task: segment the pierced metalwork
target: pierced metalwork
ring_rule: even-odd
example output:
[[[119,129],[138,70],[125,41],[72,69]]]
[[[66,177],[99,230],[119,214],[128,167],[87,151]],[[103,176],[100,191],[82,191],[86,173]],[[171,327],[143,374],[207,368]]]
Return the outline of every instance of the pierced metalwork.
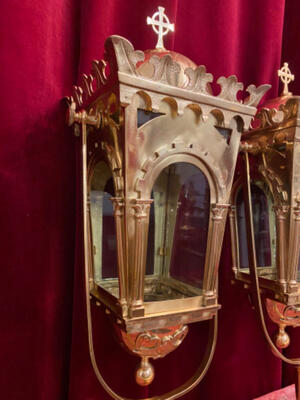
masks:
[[[217,81],[221,86],[221,94],[215,97],[210,85],[214,77],[202,66],[197,67],[191,60],[175,52],[160,51],[163,47],[162,37],[171,26],[163,13],[164,9],[160,7],[159,12],[147,20],[155,26],[158,15],[158,48],[144,52],[135,49],[129,41],[119,36],[112,36],[105,41],[106,60],[93,61],[91,73],[82,76],[82,86],[74,86],[72,95],[69,99],[69,123],[82,138],[82,169],[84,237],[87,309],[90,353],[94,369],[99,381],[115,400],[123,399],[107,385],[99,371],[94,352],[92,332],[91,301],[104,306],[106,313],[113,322],[120,338],[128,349],[142,358],[136,377],[137,383],[143,385],[150,384],[154,377],[154,371],[148,359],[163,356],[178,347],[187,333],[187,323],[211,319],[211,332],[208,351],[201,366],[191,380],[172,392],[159,396],[160,399],[177,398],[185,394],[201,381],[211,361],[216,340],[218,302],[217,283],[218,270],[231,189],[242,130],[248,129],[259,101],[269,87],[265,84],[257,88],[253,85],[248,87],[249,97],[244,103],[237,100],[237,93],[244,88],[235,76],[222,77]],[[92,227],[99,222],[88,204],[93,174],[100,162],[110,171],[114,187],[112,201],[116,240],[107,241],[106,246],[116,246],[118,265],[118,277],[94,280],[94,240]],[[170,271],[175,241],[174,237],[178,232],[194,267],[199,268],[199,257],[203,262],[203,276],[199,277],[199,285],[176,272]],[[155,218],[157,224],[165,225],[162,235],[156,228],[154,235],[153,269],[147,270],[147,248],[149,244],[149,220]],[[195,189],[194,170],[201,172],[206,179],[209,196],[201,203],[196,200],[200,195]],[[175,165],[192,165],[188,183],[184,172],[171,178],[162,177],[166,184],[155,185],[163,170],[171,176]],[[206,244],[202,250],[191,248],[188,238],[196,230]],[[203,234],[200,214],[206,211],[207,235]],[[156,116],[141,124],[138,117],[142,112]],[[183,202],[187,202],[181,225],[178,210]],[[200,219],[199,226],[190,223],[189,218],[195,214]],[[102,245],[100,257],[108,254]],[[168,201],[163,201],[169,191]],[[224,138],[224,130],[229,136]]]

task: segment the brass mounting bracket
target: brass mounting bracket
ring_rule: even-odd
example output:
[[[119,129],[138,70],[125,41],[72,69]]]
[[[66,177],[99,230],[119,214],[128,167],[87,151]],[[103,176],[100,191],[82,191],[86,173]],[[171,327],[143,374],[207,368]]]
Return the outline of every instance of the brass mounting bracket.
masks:
[[[99,128],[101,123],[101,115],[99,111],[98,111],[94,114],[89,114],[84,110],[83,110],[76,112],[76,105],[74,101],[70,101],[69,104],[68,110],[67,117],[66,116],[68,126],[72,126],[74,123],[83,124],[89,125],[94,127]]]

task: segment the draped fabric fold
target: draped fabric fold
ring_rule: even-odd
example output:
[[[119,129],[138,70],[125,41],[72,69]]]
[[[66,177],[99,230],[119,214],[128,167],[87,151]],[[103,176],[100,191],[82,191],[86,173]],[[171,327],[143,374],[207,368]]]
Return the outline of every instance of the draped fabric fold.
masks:
[[[163,0],[159,1],[147,0],[52,0],[47,2],[10,0],[1,4],[0,35],[1,124],[0,167],[1,250],[0,311],[1,318],[0,381],[1,398],[12,400],[104,400],[109,398],[97,382],[89,359],[84,301],[84,284],[81,213],[79,205],[80,189],[76,182],[80,175],[76,168],[76,157],[80,156],[78,141],[65,126],[65,106],[61,100],[71,93],[72,84],[79,83],[81,73],[89,73],[92,60],[103,58],[104,42],[109,35],[118,34],[130,40],[136,49],[154,48],[156,41],[152,28],[146,25],[146,18],[154,13],[158,6],[163,6],[171,22],[176,23],[175,32],[164,39],[166,48],[182,53],[199,65],[203,64],[215,79],[235,74],[243,85],[272,83],[269,97],[276,97],[278,88],[276,70],[280,67],[285,0]],[[184,399],[249,400],[281,387],[281,363],[269,352],[246,294],[231,284],[230,234],[227,229],[220,269],[220,323],[217,349],[212,365],[203,382]],[[129,397],[149,396],[169,390],[188,379],[201,360],[207,338],[207,323],[198,323],[190,326],[190,332],[181,347],[164,359],[155,362],[156,378],[148,390],[140,388],[134,383],[134,371],[137,359],[124,351],[116,342],[106,317],[99,308],[92,310],[96,322],[94,335],[97,355],[103,374],[115,390]],[[284,50],[286,61],[298,61],[293,54],[297,50],[289,44]],[[300,12],[300,4],[295,1],[285,17],[291,19]],[[300,68],[295,62],[290,64],[296,75]],[[218,85],[214,84],[213,89],[218,92]],[[291,37],[287,29],[284,35]],[[297,22],[292,29],[296,32]]]

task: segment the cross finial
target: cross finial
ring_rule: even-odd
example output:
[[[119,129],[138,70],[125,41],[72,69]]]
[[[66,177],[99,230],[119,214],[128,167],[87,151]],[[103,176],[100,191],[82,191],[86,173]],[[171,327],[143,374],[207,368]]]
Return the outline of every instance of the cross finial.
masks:
[[[293,94],[289,92],[288,88],[288,84],[292,81],[294,81],[295,77],[291,72],[288,66],[288,63],[285,62],[283,66],[279,71],[278,69],[278,75],[284,85],[284,88],[282,94],[283,96]]]
[[[149,25],[151,24],[153,29],[158,36],[158,40],[156,46],[156,48],[160,49],[164,49],[163,40],[163,36],[167,34],[169,30],[174,31],[174,24],[170,24],[168,17],[164,14],[164,7],[158,7],[159,11],[153,14],[152,18],[148,17],[147,18],[147,24]],[[154,19],[157,17],[158,15],[158,19]]]

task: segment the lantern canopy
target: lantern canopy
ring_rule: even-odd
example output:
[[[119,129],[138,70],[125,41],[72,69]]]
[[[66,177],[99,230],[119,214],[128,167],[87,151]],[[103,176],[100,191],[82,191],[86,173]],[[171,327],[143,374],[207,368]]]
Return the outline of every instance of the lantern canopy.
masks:
[[[99,379],[111,396],[118,399],[118,395],[108,388],[97,368],[93,351],[90,302],[102,305],[113,322],[119,338],[131,352],[143,358],[135,378],[140,385],[150,384],[154,376],[149,358],[160,358],[179,346],[188,331],[187,324],[195,321],[214,320],[219,308],[217,292],[217,275],[232,182],[242,131],[248,128],[261,98],[271,85],[248,86],[249,97],[243,102],[237,100],[237,93],[244,88],[235,76],[220,77],[217,81],[221,88],[219,95],[214,95],[210,84],[214,79],[204,66],[198,66],[186,57],[164,48],[162,38],[171,25],[160,6],[158,14],[147,20],[157,29],[159,37],[156,49],[143,51],[135,50],[129,41],[119,36],[110,36],[105,43],[106,61],[93,61],[91,75],[83,75],[81,86],[74,86],[73,96],[69,98],[69,125],[75,123],[75,133],[82,138],[82,171],[85,262],[90,348],[94,368]],[[190,390],[201,380],[212,357],[216,335],[214,330],[207,358],[195,376],[189,383],[176,390],[176,398]]]

